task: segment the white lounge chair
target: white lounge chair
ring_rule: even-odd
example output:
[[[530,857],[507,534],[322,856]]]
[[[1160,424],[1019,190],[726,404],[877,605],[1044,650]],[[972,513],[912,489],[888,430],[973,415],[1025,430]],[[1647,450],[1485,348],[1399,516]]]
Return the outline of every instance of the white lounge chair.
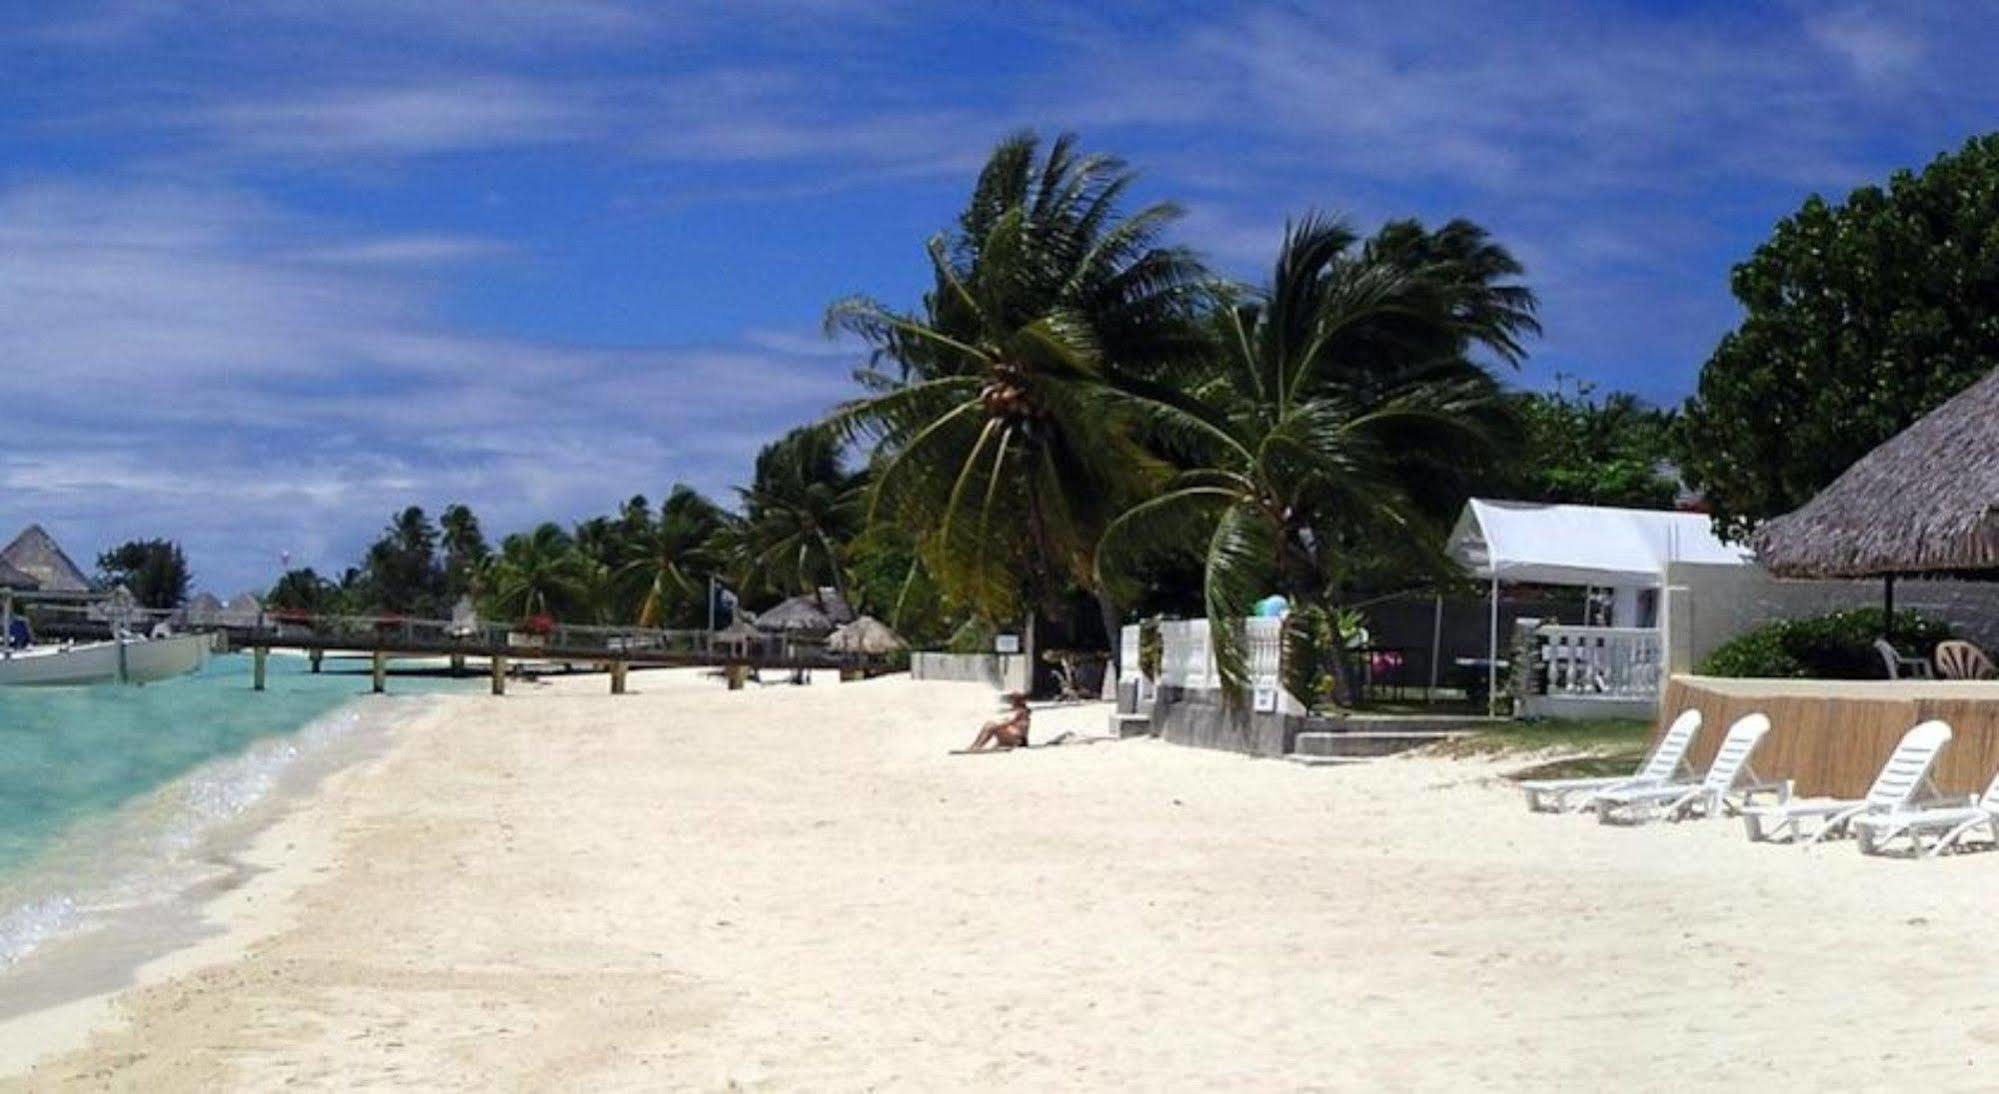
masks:
[[[1741,806],[1752,795],[1765,792],[1777,794],[1780,801],[1789,798],[1790,782],[1767,783],[1760,780],[1749,765],[1750,758],[1771,727],[1768,717],[1760,713],[1751,713],[1737,720],[1727,732],[1706,775],[1697,783],[1674,783],[1601,792],[1589,798],[1588,807],[1594,809],[1600,823],[1638,823],[1659,815],[1675,821],[1698,815],[1711,817]]]
[[[1539,812],[1567,812],[1586,808],[1589,796],[1610,790],[1665,785],[1681,775],[1685,766],[1685,756],[1702,723],[1700,710],[1691,709],[1681,713],[1662,736],[1646,759],[1634,773],[1629,776],[1522,781],[1519,785],[1526,795],[1529,810]]]
[[[1856,816],[1850,823],[1863,854],[1881,854],[1897,838],[1908,838],[1915,852],[1926,857],[1933,857],[1960,845],[1964,838],[1983,828],[1995,844],[1999,844],[1999,776],[1995,776],[1982,795],[1974,800],[1968,796],[1956,800],[1956,804],[1944,804]],[[1938,835],[1936,841],[1925,850],[1922,839],[1926,835]]]
[[[1743,809],[1742,814],[1751,841],[1774,840],[1781,836],[1810,845],[1847,832],[1847,826],[1860,815],[1904,810],[1922,800],[1933,800],[1938,796],[1929,773],[1952,734],[1950,727],[1941,721],[1926,721],[1905,733],[1862,800],[1809,799]],[[1806,837],[1806,822],[1817,821],[1817,827]]]

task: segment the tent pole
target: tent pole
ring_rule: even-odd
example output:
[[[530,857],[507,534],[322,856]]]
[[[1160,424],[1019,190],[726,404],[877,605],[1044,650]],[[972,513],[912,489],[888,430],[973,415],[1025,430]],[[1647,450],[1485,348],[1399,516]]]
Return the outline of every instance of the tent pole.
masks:
[[[1497,652],[1499,625],[1499,580],[1495,572],[1491,580],[1490,593],[1488,678],[1488,716],[1496,710],[1497,700]]]
[[[1443,597],[1439,593],[1435,598],[1435,604],[1429,678],[1429,698],[1433,703],[1439,682],[1439,666],[1443,612]]]
[[[1884,611],[1883,638],[1892,644],[1894,629],[1894,606],[1895,574],[1889,572],[1884,579]]]

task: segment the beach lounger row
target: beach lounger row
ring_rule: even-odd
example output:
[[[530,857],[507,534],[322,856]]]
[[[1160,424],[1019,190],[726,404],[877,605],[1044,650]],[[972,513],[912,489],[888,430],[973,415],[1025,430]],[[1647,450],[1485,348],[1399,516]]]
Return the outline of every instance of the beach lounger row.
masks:
[[[1977,833],[1999,844],[1999,775],[1979,797],[1942,795],[1931,774],[1953,731],[1944,721],[1925,721],[1906,733],[1862,799],[1797,799],[1790,780],[1766,781],[1758,778],[1749,762],[1771,726],[1762,713],[1748,714],[1731,725],[1708,771],[1696,780],[1689,774],[1686,756],[1702,722],[1698,710],[1677,716],[1636,772],[1624,778],[1543,780],[1521,783],[1530,809],[1543,812],[1594,812],[1601,823],[1640,823],[1653,819],[1682,820],[1696,817],[1741,816],[1752,841],[1785,841],[1810,846],[1835,837],[1853,835],[1863,853],[1878,854],[1906,839],[1914,852],[1929,857],[1957,847]]]

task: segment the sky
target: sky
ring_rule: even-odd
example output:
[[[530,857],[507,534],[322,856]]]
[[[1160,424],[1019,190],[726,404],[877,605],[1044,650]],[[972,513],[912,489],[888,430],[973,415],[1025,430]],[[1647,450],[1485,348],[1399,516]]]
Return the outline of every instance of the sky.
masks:
[[[1078,132],[1086,149],[1119,154],[1143,175],[1136,197],[1185,207],[1173,235],[1237,279],[1260,281],[1287,219],[1317,209],[1370,229],[1389,217],[1472,218],[1525,261],[1547,330],[1510,384],[1543,390],[1563,375],[1670,405],[1687,397],[1714,342],[1736,322],[1728,271],[1811,192],[1837,197],[1954,148],[1999,117],[1989,58],[1999,38],[1999,4],[1403,1],[1312,4],[641,0],[0,0],[0,368],[8,411],[0,453],[0,535],[39,520],[84,563],[124,538],[164,536],[184,543],[200,586],[223,594],[268,587],[286,563],[337,573],[403,505],[472,504],[494,537],[548,519],[570,522],[682,481],[729,499],[761,445],[851,395],[857,352],[820,334],[825,305],[853,292],[911,305],[925,286],[924,240],[950,224],[986,151],[1011,131]]]

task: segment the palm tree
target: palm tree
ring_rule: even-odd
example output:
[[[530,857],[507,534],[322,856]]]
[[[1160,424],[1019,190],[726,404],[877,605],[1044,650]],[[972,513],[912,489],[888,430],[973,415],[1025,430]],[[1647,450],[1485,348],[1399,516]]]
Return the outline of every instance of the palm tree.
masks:
[[[617,584],[623,589],[636,591],[640,602],[636,619],[638,626],[655,627],[677,607],[704,593],[703,583],[713,568],[712,542],[725,523],[725,515],[719,507],[687,485],[675,485],[654,520],[639,497],[625,511],[624,560],[614,573]]]
[[[862,522],[861,502],[863,477],[845,469],[838,440],[824,430],[809,427],[796,430],[759,452],[751,486],[737,489],[743,503],[743,517],[723,531],[718,544],[719,552],[732,560],[737,581],[747,588],[761,587],[782,595],[809,593],[829,584],[846,596],[845,552],[847,544],[859,533]]]
[[[1104,535],[1101,579],[1109,580],[1150,552],[1192,548],[1203,558],[1203,596],[1225,689],[1238,695],[1247,681],[1241,624],[1258,596],[1275,588],[1299,603],[1335,609],[1344,568],[1343,545],[1384,528],[1398,532],[1413,553],[1410,533],[1430,518],[1421,487],[1433,470],[1472,467],[1495,450],[1505,418],[1497,384],[1464,351],[1476,344],[1505,357],[1517,351],[1516,337],[1532,329],[1532,299],[1502,284],[1503,297],[1480,299],[1479,279],[1445,263],[1394,259],[1376,247],[1354,252],[1355,236],[1340,223],[1310,216],[1288,227],[1269,286],[1215,315],[1218,352],[1210,378],[1183,394],[1161,389],[1142,400],[1147,420],[1184,461],[1185,469],[1157,496],[1132,507],[1112,522]]]
[[[1077,154],[1074,136],[1062,135],[1042,154],[1033,134],[1003,141],[987,162],[955,233],[937,236],[927,245],[935,285],[916,314],[900,313],[865,297],[842,300],[828,311],[828,327],[857,335],[874,348],[874,363],[858,375],[873,394],[842,407],[829,421],[844,434],[877,442],[870,519],[888,515],[921,532],[919,556],[955,599],[1002,619],[1022,607],[1051,607],[1068,581],[1095,588],[1093,558],[1100,534],[1113,516],[1165,471],[1134,439],[1112,391],[1146,383],[1194,354],[1201,341],[1192,318],[1207,286],[1206,273],[1188,252],[1156,242],[1179,210],[1159,203],[1125,217],[1118,206],[1135,177],[1114,157]]]
[[[491,613],[502,618],[522,619],[538,615],[573,616],[586,607],[592,582],[592,562],[576,550],[572,538],[554,523],[544,523],[530,533],[507,536],[490,570]]]
[[[476,579],[491,553],[476,515],[467,505],[454,504],[447,507],[440,516],[440,539],[444,555],[446,591],[452,596],[475,592]]]

